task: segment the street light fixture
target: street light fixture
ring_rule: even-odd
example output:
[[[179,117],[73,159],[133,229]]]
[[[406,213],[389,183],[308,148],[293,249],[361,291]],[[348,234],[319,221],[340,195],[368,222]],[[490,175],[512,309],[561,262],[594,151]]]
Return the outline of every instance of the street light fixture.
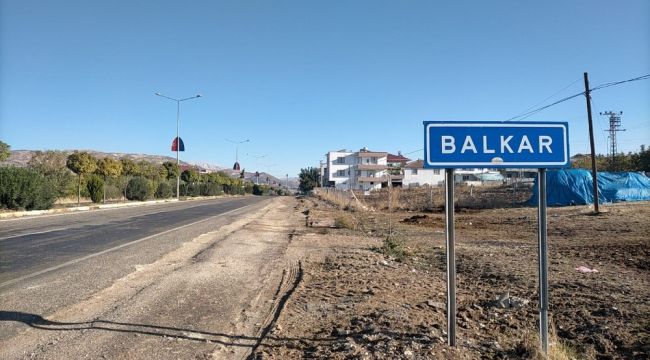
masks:
[[[179,124],[180,106],[180,102],[198,98],[202,96],[199,94],[191,97],[180,99],[173,98],[162,94],[156,91],[155,95],[171,100],[175,101],[177,104],[177,115],[176,119],[177,124],[176,129],[176,137],[175,141],[176,147],[177,169],[178,167],[177,181],[176,194],[177,199],[180,199],[180,166],[179,159],[180,143],[181,141],[179,135]]]
[[[259,159],[266,157],[269,154],[260,155],[248,154],[248,153],[245,155],[250,156],[256,159],[256,176],[257,180],[256,183],[259,184]]]
[[[239,171],[240,169],[240,165],[238,161],[238,149],[239,145],[248,142],[250,142],[250,139],[243,140],[241,141],[237,141],[228,139],[224,139],[227,141],[236,144],[236,161],[233,167],[233,170],[235,170]]]

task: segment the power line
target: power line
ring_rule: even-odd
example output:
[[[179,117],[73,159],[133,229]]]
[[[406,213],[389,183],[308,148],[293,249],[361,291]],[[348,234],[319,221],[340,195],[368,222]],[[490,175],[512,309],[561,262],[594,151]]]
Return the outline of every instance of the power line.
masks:
[[[585,94],[584,90],[583,92],[570,96],[566,97],[562,99],[545,106],[542,107],[523,114],[509,119],[505,121],[511,121],[517,119],[522,120],[527,118],[531,116],[548,108],[569,100],[579,96],[581,96]]]
[[[551,98],[552,98],[578,82],[582,80],[582,78],[579,78],[572,82],[568,85],[559,90],[553,94],[538,102],[526,109],[520,114],[514,117],[507,120],[505,121],[509,121],[511,120],[519,117],[525,114],[530,110],[543,103]]]
[[[650,79],[650,74],[646,74],[648,75],[639,76],[639,77],[621,81],[608,83],[600,85],[590,90],[593,91],[613,86],[629,82]]]
[[[585,94],[585,91],[569,96],[547,105],[525,113],[511,118],[505,121],[511,121],[516,119],[523,120],[548,108],[569,100],[574,98]],[[630,82],[643,80],[650,79],[650,74],[645,75],[634,78],[615,82],[607,83],[600,85],[590,89],[590,92],[621,84]]]

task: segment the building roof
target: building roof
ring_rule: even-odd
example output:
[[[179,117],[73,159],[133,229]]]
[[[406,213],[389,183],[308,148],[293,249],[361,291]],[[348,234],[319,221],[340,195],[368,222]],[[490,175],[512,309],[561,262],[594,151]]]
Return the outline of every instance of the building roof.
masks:
[[[422,169],[423,167],[423,160],[416,160],[405,165],[405,168],[412,169]]]
[[[402,162],[404,163],[410,161],[411,159],[405,157],[400,154],[396,155],[392,154],[389,153],[387,156],[387,162],[391,163]]]

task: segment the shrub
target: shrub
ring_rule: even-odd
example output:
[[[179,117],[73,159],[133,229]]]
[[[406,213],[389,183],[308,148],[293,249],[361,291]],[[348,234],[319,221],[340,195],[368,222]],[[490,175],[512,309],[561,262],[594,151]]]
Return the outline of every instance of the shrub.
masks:
[[[202,188],[201,194],[204,196],[211,196],[222,195],[224,191],[222,186],[218,184],[210,182],[202,184],[201,188]]]
[[[133,177],[129,182],[126,189],[126,195],[127,199],[132,200],[144,201],[148,198],[149,192],[149,180],[143,177]]]
[[[29,169],[12,167],[2,167],[0,170],[0,206],[11,209],[16,210],[20,209],[33,210],[49,209],[55,201],[55,191],[47,179],[41,174],[35,171]]]
[[[351,217],[342,215],[335,218],[335,224],[334,222],[335,227],[339,228],[343,228],[351,230],[355,230],[356,227],[354,221]]]
[[[180,186],[180,194],[184,196],[195,197],[200,196],[201,194],[201,188],[199,183],[181,183]]]
[[[384,255],[389,256],[394,258],[398,261],[402,261],[407,254],[403,241],[393,234],[387,236],[385,240],[383,241],[383,245],[380,250]]]
[[[105,184],[105,189],[104,187],[105,194],[107,199],[119,199],[123,196],[123,192],[120,189],[120,188],[115,185],[109,184]]]
[[[245,187],[241,185],[223,185],[223,190],[226,194],[235,195],[244,195],[245,193]]]
[[[268,193],[269,187],[265,185],[254,184],[253,187],[252,191],[253,195],[264,195]]]
[[[93,203],[98,203],[102,201],[104,196],[104,182],[102,178],[96,175],[92,175],[88,180],[86,184],[86,188],[88,192]]]
[[[155,193],[155,197],[158,198],[162,198],[164,199],[169,198],[173,195],[173,191],[172,187],[169,183],[165,182],[161,182],[158,186]]]

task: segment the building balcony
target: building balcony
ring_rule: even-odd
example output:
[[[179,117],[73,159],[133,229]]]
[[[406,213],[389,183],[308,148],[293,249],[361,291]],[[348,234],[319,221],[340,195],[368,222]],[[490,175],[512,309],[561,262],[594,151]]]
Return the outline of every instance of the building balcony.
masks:
[[[373,171],[377,171],[386,170],[388,167],[386,165],[372,164],[361,164],[357,165],[356,170],[365,171],[363,170],[368,171],[368,170]]]
[[[387,177],[376,177],[364,176],[360,176],[356,178],[357,182],[369,182],[380,183],[386,181],[387,181]]]

